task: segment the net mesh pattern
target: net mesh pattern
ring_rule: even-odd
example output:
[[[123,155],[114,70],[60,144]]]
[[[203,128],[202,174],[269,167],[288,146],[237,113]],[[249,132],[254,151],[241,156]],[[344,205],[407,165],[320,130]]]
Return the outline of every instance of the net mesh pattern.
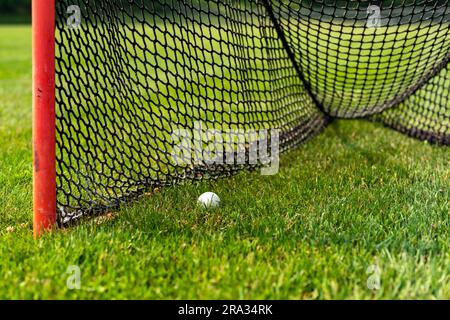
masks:
[[[249,158],[249,145],[244,143],[244,158],[240,159],[233,150],[221,155],[229,161],[213,163],[204,160],[180,162],[174,161],[174,150],[180,146],[174,132],[196,132],[199,126],[221,132],[269,132],[276,129],[279,134],[279,151],[285,152],[319,133],[335,118],[362,118],[383,123],[410,136],[444,145],[450,144],[450,5],[448,1],[406,0],[377,1],[223,0],[57,0],[56,37],[57,186],[59,224],[66,224],[81,217],[106,211],[156,188],[181,182],[228,176],[242,169],[254,169],[264,165],[263,160]],[[206,136],[193,134],[192,144],[202,146],[211,141]]]

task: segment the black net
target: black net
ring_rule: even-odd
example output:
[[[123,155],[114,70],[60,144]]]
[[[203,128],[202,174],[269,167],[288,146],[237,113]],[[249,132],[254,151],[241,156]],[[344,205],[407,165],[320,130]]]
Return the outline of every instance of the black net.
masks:
[[[57,0],[56,60],[57,158],[57,192],[60,224],[65,224],[79,217],[105,211],[155,188],[184,181],[228,176],[243,168],[252,169],[269,165],[261,149],[266,144],[265,154],[285,151],[316,135],[334,118],[362,118],[383,123],[395,129],[420,139],[445,145],[450,144],[450,7],[449,1],[405,0],[376,1],[224,0]],[[212,161],[197,151],[209,149],[215,157]]]

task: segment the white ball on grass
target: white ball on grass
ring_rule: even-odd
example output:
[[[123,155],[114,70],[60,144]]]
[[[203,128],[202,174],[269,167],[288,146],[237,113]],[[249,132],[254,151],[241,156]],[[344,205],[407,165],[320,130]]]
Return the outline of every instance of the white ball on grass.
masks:
[[[216,194],[212,192],[204,192],[198,199],[198,204],[202,207],[207,209],[210,208],[214,208],[219,206],[220,204],[220,199],[217,194]]]

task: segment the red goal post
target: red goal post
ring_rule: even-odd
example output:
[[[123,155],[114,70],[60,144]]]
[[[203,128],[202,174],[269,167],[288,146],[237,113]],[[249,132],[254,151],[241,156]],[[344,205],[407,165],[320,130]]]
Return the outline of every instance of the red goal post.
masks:
[[[33,197],[33,221],[34,235],[38,236],[46,230],[52,229],[56,224],[56,179],[55,100],[55,0],[32,0],[32,7],[33,78]]]

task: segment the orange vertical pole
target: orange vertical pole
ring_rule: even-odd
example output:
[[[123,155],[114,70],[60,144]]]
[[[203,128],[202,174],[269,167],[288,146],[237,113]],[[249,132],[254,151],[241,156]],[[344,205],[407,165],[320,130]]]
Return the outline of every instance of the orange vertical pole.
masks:
[[[35,237],[40,235],[46,230],[52,229],[56,224],[56,168],[55,109],[55,0],[32,0],[32,24],[33,60],[33,181],[33,208],[34,213],[33,224]]]

